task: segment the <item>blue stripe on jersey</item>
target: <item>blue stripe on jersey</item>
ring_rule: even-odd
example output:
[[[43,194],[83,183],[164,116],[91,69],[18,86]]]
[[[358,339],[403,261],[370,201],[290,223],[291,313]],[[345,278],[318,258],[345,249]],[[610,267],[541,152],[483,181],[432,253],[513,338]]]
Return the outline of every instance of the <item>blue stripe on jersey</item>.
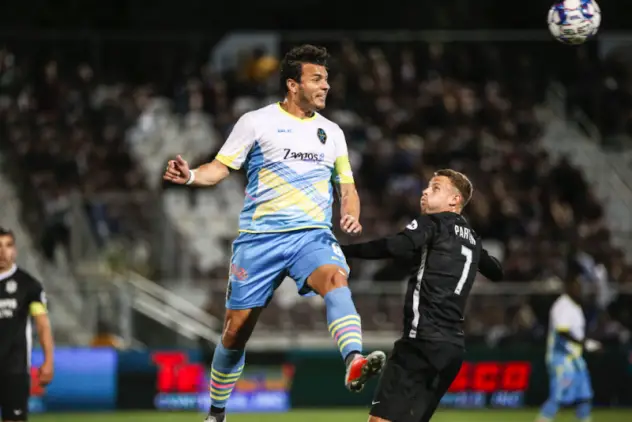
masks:
[[[246,189],[246,197],[240,217],[240,231],[257,232],[277,232],[314,227],[331,228],[333,196],[333,186],[331,180],[332,169],[323,166],[303,174],[299,174],[283,163],[270,161],[265,159],[259,144],[255,142],[245,161],[248,181]],[[279,197],[278,191],[260,183],[260,172],[264,169],[273,173],[293,188],[301,192],[316,207],[321,210],[324,217],[323,221],[313,219],[304,211],[295,206],[280,210],[278,213],[264,215],[255,221],[253,218],[258,207]],[[327,182],[327,194],[321,193],[314,185],[319,182]]]
[[[331,186],[327,196],[323,196],[314,186],[314,182],[325,180],[331,176],[331,170],[320,168],[308,172],[301,175],[297,173],[288,166],[279,162],[270,162],[265,164],[266,168],[270,169],[282,177],[287,181],[292,181],[291,183],[295,188],[299,189],[309,197],[314,202],[324,209],[333,202]]]

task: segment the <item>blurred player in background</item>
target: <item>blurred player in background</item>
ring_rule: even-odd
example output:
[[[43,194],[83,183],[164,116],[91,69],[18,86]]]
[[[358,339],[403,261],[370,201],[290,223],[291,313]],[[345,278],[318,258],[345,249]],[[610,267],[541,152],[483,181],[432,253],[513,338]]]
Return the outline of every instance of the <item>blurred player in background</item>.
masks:
[[[281,76],[286,95],[285,100],[245,114],[239,119],[215,160],[192,171],[180,156],[168,163],[164,179],[174,183],[206,187],[215,185],[228,176],[230,169],[237,170],[244,166],[247,174],[246,199],[240,218],[240,234],[234,242],[226,304],[226,312],[222,342],[217,346],[213,358],[210,389],[212,406],[206,421],[222,422],[225,417],[225,407],[232,390],[242,371],[245,359],[245,347],[262,310],[270,301],[276,289],[287,275],[294,280],[301,295],[319,294],[325,300],[329,330],[346,364],[345,386],[352,391],[360,391],[368,379],[381,370],[385,360],[385,354],[379,351],[363,357],[361,322],[347,284],[349,269],[340,247],[331,230],[333,191],[338,189],[341,205],[341,228],[346,234],[359,235],[363,229],[359,222],[360,204],[349,161],[345,137],[339,126],[316,112],[324,108],[329,89],[327,63],[329,57],[326,49],[304,44],[288,52],[281,64]]]
[[[407,226],[403,232],[391,237],[342,247],[346,256],[367,259],[399,258],[409,263],[412,269],[404,304],[404,329],[402,338],[396,342],[378,385],[370,412],[369,422],[428,422],[461,368],[464,354],[464,312],[467,299],[478,271],[491,280],[499,281],[503,275],[500,263],[482,248],[481,240],[472,229],[461,213],[473,194],[473,186],[464,174],[446,168],[435,173],[421,199],[421,214]]]
[[[593,393],[589,374],[586,363],[582,355],[584,348],[588,351],[595,351],[601,348],[600,342],[585,338],[585,318],[581,305],[581,283],[574,277],[565,282],[565,293],[556,300],[551,309],[546,360],[550,378],[549,398],[544,404],[536,422],[549,422],[553,420],[561,406],[576,404],[576,416],[582,422],[590,422]]]
[[[53,376],[53,352],[54,346],[51,328],[46,309],[46,299],[41,283],[16,266],[16,252],[15,237],[11,231],[0,228],[0,405],[3,422],[26,421],[28,417],[28,403],[30,391],[31,349],[32,338],[31,325],[31,317],[34,321],[44,355],[44,362],[39,370],[38,381],[43,385],[50,383]]]

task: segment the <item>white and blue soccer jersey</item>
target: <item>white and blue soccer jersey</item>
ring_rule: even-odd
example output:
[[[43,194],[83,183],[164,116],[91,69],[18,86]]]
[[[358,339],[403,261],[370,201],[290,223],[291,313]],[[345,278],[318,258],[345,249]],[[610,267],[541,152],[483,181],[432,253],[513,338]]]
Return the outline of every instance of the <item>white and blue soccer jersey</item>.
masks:
[[[550,375],[550,394],[553,401],[559,404],[569,404],[579,401],[592,399],[593,394],[590,377],[586,363],[582,355],[582,346],[558,334],[567,332],[576,340],[583,341],[585,337],[585,318],[581,306],[564,293],[555,301],[550,312],[550,321],[546,360]]]
[[[581,306],[571,299],[568,295],[564,294],[559,297],[554,303],[550,311],[550,319],[547,350],[547,361],[554,359],[565,359],[569,361],[581,358],[583,350],[581,346],[559,335],[559,332],[567,332],[571,334],[573,338],[582,341],[585,336],[585,317]]]
[[[298,119],[282,109],[279,102],[242,115],[215,159],[235,170],[245,167],[247,175],[246,199],[240,217],[239,231],[246,233],[274,233],[315,228],[331,228],[332,208],[334,191],[332,183],[353,183],[353,176],[349,162],[345,136],[338,125],[317,113],[310,119]]]

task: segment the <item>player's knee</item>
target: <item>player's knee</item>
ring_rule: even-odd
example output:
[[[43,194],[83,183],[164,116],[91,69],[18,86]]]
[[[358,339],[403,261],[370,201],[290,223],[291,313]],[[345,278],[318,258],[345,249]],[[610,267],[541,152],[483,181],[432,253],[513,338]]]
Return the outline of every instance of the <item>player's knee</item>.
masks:
[[[224,329],[222,335],[222,345],[227,349],[235,350],[244,349],[255,326],[258,312],[251,310],[227,310],[225,318]]]
[[[322,296],[323,296],[335,289],[348,286],[347,274],[341,267],[333,266],[326,266],[318,269],[309,277],[309,284],[312,289]]]
[[[390,422],[389,420],[381,418],[376,416],[370,415],[368,421],[369,422]]]

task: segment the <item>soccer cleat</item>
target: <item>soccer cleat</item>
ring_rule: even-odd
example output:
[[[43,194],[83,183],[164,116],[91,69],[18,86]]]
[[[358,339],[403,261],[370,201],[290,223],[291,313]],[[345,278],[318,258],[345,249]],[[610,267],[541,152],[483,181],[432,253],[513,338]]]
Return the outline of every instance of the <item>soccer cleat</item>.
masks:
[[[225,413],[213,414],[209,413],[205,419],[204,422],[226,422],[226,415]]]
[[[386,361],[386,356],[384,352],[380,351],[375,351],[366,356],[358,355],[351,361],[347,367],[345,381],[345,385],[351,392],[360,392],[368,380],[374,376],[380,373]]]

